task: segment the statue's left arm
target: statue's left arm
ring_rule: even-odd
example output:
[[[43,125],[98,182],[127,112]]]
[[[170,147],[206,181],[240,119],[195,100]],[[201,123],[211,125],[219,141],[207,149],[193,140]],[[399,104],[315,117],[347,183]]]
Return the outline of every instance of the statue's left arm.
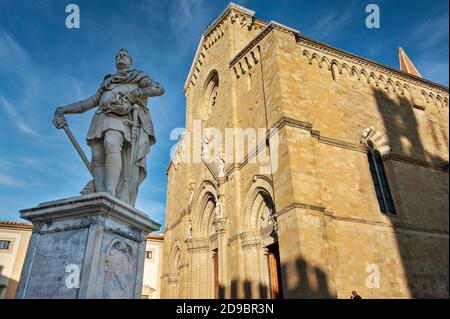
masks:
[[[140,97],[144,97],[159,96],[163,95],[165,91],[164,90],[163,86],[159,83],[154,81],[148,77],[147,76],[145,77],[139,81],[139,88],[138,90]]]
[[[163,87],[160,83],[154,81],[147,76],[145,76],[138,82],[139,88],[129,94],[128,99],[131,103],[134,103],[142,98],[155,96],[159,96],[163,95],[165,91]]]

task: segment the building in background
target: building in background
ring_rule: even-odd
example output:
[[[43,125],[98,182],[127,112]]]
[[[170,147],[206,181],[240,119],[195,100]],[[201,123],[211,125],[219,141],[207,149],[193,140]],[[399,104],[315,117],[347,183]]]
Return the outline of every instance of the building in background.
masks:
[[[163,252],[163,245],[164,235],[154,235],[150,234],[147,238],[147,242],[145,255],[145,259],[143,280],[142,299],[159,299],[161,294],[161,276],[162,272]]]
[[[220,16],[203,33],[184,88],[186,97],[186,130],[178,145],[167,171],[168,183],[162,288],[162,298],[349,298],[353,289],[365,298],[448,298],[449,209],[448,200],[449,119],[448,88],[422,78],[403,50],[399,50],[401,70],[388,67],[309,38],[286,26],[256,18],[253,11],[231,3]],[[214,150],[212,131],[220,130],[223,146],[230,128],[236,133],[245,131],[248,135],[242,144],[245,154],[236,158],[240,134],[231,135],[233,148]],[[255,132],[263,128],[263,137],[255,142]],[[202,142],[202,160],[194,159]]]
[[[0,221],[0,299],[10,299],[15,298],[15,294],[26,254],[26,252],[31,235],[32,223],[12,222]]]

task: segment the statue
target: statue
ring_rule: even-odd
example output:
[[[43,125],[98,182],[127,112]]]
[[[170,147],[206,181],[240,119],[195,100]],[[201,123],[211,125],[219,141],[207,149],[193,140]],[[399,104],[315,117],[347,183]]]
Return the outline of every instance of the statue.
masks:
[[[189,186],[189,206],[191,206],[193,202],[195,191],[196,185],[195,183],[191,183]]]
[[[222,214],[222,206],[220,198],[218,198],[215,206],[215,215],[216,219],[219,219],[223,217]]]
[[[202,157],[208,158],[210,156],[209,143],[210,140],[208,136],[206,131],[205,131],[202,136],[201,141],[202,151],[201,153]]]
[[[115,58],[117,71],[114,75],[106,75],[96,94],[88,99],[65,106],[56,108],[53,122],[57,128],[64,128],[91,172],[93,177],[93,192],[106,192],[119,199],[134,206],[140,185],[147,175],[146,157],[150,151],[150,147],[156,142],[153,125],[147,103],[148,97],[164,95],[164,88],[141,71],[132,68],[132,58],[126,49],[120,49]],[[64,119],[64,114],[77,114],[85,112],[97,106],[98,107],[93,117],[86,139],[92,151],[92,159],[89,163],[71,134]]]
[[[218,174],[219,177],[221,178],[225,176],[225,162],[224,157],[222,153],[219,153],[217,156]]]

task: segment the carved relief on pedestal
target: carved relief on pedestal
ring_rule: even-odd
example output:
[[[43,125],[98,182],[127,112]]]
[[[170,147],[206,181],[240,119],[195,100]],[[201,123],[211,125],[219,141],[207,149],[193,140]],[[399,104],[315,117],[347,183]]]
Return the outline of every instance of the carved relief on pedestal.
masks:
[[[111,241],[105,260],[105,277],[103,289],[104,293],[104,298],[109,299],[125,299],[132,298],[133,294],[132,276],[131,275],[133,270],[132,264],[133,254],[131,246],[121,239],[116,238]]]

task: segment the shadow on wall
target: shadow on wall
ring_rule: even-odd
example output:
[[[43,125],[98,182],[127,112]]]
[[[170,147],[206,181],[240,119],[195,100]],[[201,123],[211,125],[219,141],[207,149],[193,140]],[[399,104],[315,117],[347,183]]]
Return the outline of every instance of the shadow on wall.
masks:
[[[4,298],[5,299],[14,299],[18,284],[18,282],[7,277],[2,274],[3,266],[0,266],[0,299]]]
[[[388,141],[392,150],[391,158],[398,157],[413,159],[411,163],[389,161],[389,156],[385,164],[388,181],[390,185],[396,208],[397,216],[390,215],[393,225],[405,222],[411,227],[426,229],[422,232],[407,232],[399,230],[400,226],[396,228],[395,234],[409,290],[412,298],[448,298],[449,294],[448,261],[449,256],[448,227],[449,223],[448,218],[448,159],[444,159],[437,154],[432,154],[425,149],[419,131],[419,125],[428,125],[430,132],[425,133],[431,135],[431,141],[442,154],[448,153],[448,138],[441,128],[436,126],[423,111],[415,110],[411,102],[402,95],[397,102],[390,98],[383,89],[373,89],[374,94],[379,112],[382,118]],[[421,162],[431,163],[436,167],[419,167]]]
[[[281,265],[282,293],[282,297],[285,299],[323,299],[336,298],[329,291],[326,274],[319,268],[308,265],[306,261],[299,257],[295,262],[295,275],[290,276],[287,270],[287,265]],[[271,289],[264,285],[259,284],[257,289],[252,289],[252,282],[246,280],[240,285],[235,279],[231,283],[231,298],[258,299],[270,299]],[[293,287],[289,287],[288,283],[293,282],[293,277],[297,277],[297,284]],[[223,296],[224,289],[221,288],[221,296]]]

